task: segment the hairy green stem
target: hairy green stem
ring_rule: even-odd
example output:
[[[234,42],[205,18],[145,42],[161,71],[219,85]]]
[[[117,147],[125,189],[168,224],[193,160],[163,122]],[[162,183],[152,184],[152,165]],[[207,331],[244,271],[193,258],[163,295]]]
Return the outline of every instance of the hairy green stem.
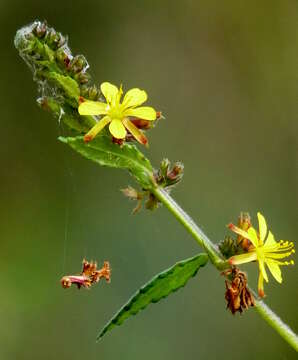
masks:
[[[223,270],[229,266],[226,261],[222,260],[221,256],[218,249],[197,225],[193,220],[175,201],[163,188],[156,188],[151,190],[153,193],[186,229],[195,239],[198,243],[198,244],[204,248],[213,264],[215,265],[218,270]],[[292,331],[288,325],[284,323],[262,300],[257,300],[255,305],[256,309],[262,317],[272,328],[276,330],[283,339],[297,351],[298,351],[298,336]]]
[[[215,265],[217,269],[222,270],[230,266],[223,260],[218,249],[215,244],[213,244],[200,228],[196,224],[193,220],[174,200],[163,188],[158,187],[151,190],[154,195],[160,200],[176,218],[187,230],[194,238],[200,246],[204,248],[213,264]]]
[[[282,338],[298,352],[298,337],[289,326],[282,321],[263,301],[260,300],[256,301],[255,306],[257,310],[262,317],[271,327],[277,331]]]

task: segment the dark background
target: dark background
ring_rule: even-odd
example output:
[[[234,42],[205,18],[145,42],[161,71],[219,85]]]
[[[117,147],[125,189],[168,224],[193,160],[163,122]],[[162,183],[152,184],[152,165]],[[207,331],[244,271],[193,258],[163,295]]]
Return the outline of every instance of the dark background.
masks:
[[[34,1],[0,0],[1,51],[1,78],[0,87],[2,140],[0,144],[1,168],[1,228],[0,266],[1,282],[0,311],[0,358],[4,360],[67,359],[218,359],[295,359],[295,352],[260,317],[253,309],[240,316],[232,316],[225,308],[223,279],[211,265],[207,266],[182,290],[133,318],[106,336],[99,344],[95,343],[96,334],[117,309],[126,301],[137,288],[158,272],[200,251],[195,242],[163,207],[153,213],[144,211],[135,216],[129,215],[133,205],[124,198],[119,189],[134,182],[125,172],[101,168],[83,158],[56,140],[62,130],[56,120],[36,106],[37,89],[30,72],[14,49],[13,39],[17,29],[37,19],[47,19],[49,24],[70,37],[70,45],[74,54],[83,53],[89,61],[92,73],[97,82],[108,81],[118,84],[123,83],[125,88],[138,87],[146,89],[149,95],[148,104],[163,111],[166,117],[150,134],[150,149],[146,153],[156,167],[164,156],[172,160],[182,160],[185,165],[185,178],[172,195],[198,222],[215,243],[228,233],[225,224],[236,219],[241,210],[249,211],[255,217],[257,210],[263,213],[277,239],[297,240],[297,109],[298,2],[294,1],[101,1]],[[272,278],[266,287],[267,303],[297,331],[297,266],[283,269],[284,282],[280,286]],[[101,262],[108,258],[113,268],[111,285],[101,283],[90,291],[61,288],[59,281],[62,275],[79,272],[83,256]],[[256,286],[257,273],[255,264],[246,265],[252,286]]]

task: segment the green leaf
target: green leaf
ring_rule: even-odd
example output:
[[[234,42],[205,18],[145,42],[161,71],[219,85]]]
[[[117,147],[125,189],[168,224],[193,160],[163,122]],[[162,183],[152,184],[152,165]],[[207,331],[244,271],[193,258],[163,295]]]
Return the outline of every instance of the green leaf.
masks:
[[[47,78],[52,81],[53,81],[54,84],[60,88],[62,88],[67,96],[75,102],[73,103],[77,103],[80,95],[80,90],[78,85],[76,81],[69,76],[67,76],[60,74],[56,72],[50,72],[47,74]]]
[[[84,142],[83,137],[59,137],[59,140],[71,146],[75,150],[85,157],[103,166],[126,169],[133,175],[144,189],[151,189],[155,184],[152,167],[148,159],[139,151],[135,145],[126,143],[121,146],[113,143],[110,136],[104,134],[100,134],[95,139],[88,143]]]
[[[194,257],[177,263],[172,267],[154,277],[148,283],[138,290],[136,294],[125,304],[105,326],[99,334],[97,340],[101,338],[109,331],[117,325],[120,325],[132,315],[136,315],[139,311],[144,309],[151,303],[155,303],[164,298],[185,285],[191,277],[195,276],[200,267],[202,267],[207,263],[208,259],[207,254],[203,253]]]
[[[80,116],[77,111],[78,110],[71,107],[71,106],[65,103],[61,104],[55,97],[44,96],[37,99],[37,102],[42,109],[52,112],[59,120],[64,122],[69,128],[82,133],[86,133],[91,127],[95,125],[96,121],[90,116]]]

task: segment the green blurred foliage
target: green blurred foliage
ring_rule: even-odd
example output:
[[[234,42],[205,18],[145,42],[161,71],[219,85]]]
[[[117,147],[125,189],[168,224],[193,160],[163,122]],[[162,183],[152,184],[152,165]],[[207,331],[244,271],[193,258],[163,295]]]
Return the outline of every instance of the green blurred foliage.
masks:
[[[2,287],[0,302],[0,358],[5,360],[64,359],[179,359],[183,358],[232,359],[295,359],[297,354],[253,311],[234,317],[225,310],[224,281],[213,267],[208,266],[181,291],[140,314],[109,335],[99,344],[94,343],[97,332],[134,291],[156,273],[200,251],[193,240],[163,207],[154,213],[144,211],[136,216],[129,215],[133,206],[118,190],[134,182],[123,172],[101,168],[87,161],[56,140],[64,131],[55,120],[36,106],[35,99],[37,92],[30,73],[12,45],[16,29],[38,18],[45,19],[58,30],[70,36],[70,45],[74,53],[83,53],[89,61],[94,79],[122,84],[127,89],[135,86],[147,89],[150,104],[163,111],[166,118],[149,134],[150,148],[147,153],[155,166],[165,156],[172,160],[182,160],[185,165],[185,177],[173,194],[185,209],[189,211],[213,240],[219,242],[227,232],[225,224],[236,219],[240,211],[248,211],[254,216],[259,209],[265,215],[275,237],[297,241],[297,112],[297,68],[298,4],[295,0],[251,1],[117,1],[52,2],[0,0],[1,51],[1,110],[2,140],[0,146],[1,165],[1,239],[0,264]],[[266,288],[268,304],[297,331],[297,268],[284,268],[284,282],[281,286],[272,280]],[[112,284],[101,283],[90,291],[62,290],[59,281],[62,275],[79,271],[82,257],[99,261],[110,260],[112,267]],[[246,267],[252,285],[256,284],[256,268],[251,264]]]

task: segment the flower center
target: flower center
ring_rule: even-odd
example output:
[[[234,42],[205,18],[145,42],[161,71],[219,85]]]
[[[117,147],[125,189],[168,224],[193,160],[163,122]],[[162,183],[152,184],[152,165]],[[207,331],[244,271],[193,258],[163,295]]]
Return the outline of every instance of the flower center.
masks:
[[[123,115],[123,109],[122,109],[120,104],[115,104],[117,105],[111,106],[111,107],[108,111],[107,115],[111,117],[113,119],[117,119],[122,120],[124,116]]]
[[[263,247],[262,246],[257,248],[256,249],[257,258],[260,260],[264,260],[265,259],[265,255]]]

